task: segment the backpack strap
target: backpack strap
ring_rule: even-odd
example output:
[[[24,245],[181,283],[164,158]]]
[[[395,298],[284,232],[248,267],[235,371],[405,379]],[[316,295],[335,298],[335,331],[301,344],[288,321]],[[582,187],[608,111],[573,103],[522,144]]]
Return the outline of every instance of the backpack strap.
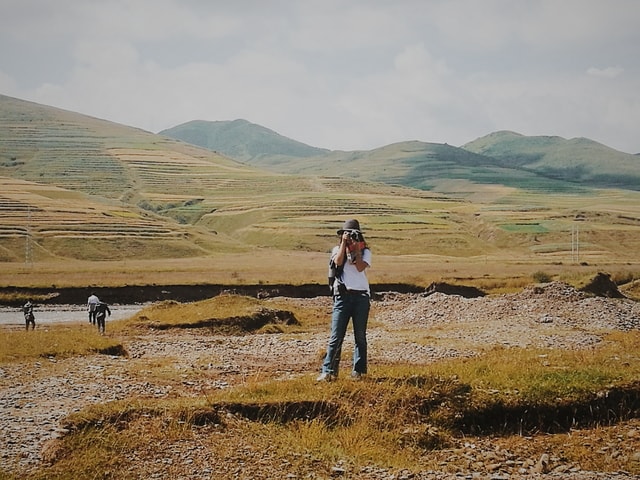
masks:
[[[337,265],[333,260],[333,256],[329,261],[328,282],[330,291],[333,295],[334,291],[334,284],[337,278],[342,283],[342,278],[344,266],[346,259],[346,252],[345,256],[341,265]]]

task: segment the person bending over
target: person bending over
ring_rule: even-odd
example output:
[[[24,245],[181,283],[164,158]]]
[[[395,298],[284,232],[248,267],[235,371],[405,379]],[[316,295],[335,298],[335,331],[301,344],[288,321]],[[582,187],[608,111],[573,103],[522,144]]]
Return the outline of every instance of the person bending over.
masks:
[[[106,303],[101,301],[97,304],[96,317],[97,325],[100,333],[105,333],[105,329],[106,319],[107,315],[111,315],[110,309]]]

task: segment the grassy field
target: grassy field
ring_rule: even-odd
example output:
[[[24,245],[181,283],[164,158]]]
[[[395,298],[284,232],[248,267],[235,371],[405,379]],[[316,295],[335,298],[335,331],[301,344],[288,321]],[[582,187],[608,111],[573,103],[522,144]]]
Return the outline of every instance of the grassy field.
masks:
[[[264,193],[251,202],[245,201],[249,194],[235,189],[228,195],[241,197],[209,214],[197,214],[195,225],[181,223],[144,210],[135,210],[110,201],[99,202],[80,193],[16,180],[0,179],[4,189],[0,201],[5,203],[0,218],[0,255],[3,261],[0,273],[0,286],[58,286],[224,283],[325,283],[327,255],[336,240],[335,231],[347,217],[358,217],[375,257],[370,274],[372,282],[426,285],[437,280],[466,279],[508,284],[510,279],[529,278],[535,271],[544,271],[559,279],[588,276],[598,271],[637,277],[640,263],[640,194],[627,191],[596,191],[588,195],[542,196],[497,186],[469,193],[467,200],[456,200],[424,192],[401,189],[402,195],[394,195],[395,187],[360,185],[360,190],[348,194],[338,193],[354,185],[331,179],[299,179],[302,185],[314,184],[322,193]]]
[[[27,361],[48,357],[63,358],[94,353],[99,353],[121,355],[125,352],[119,340],[99,335],[95,328],[88,329],[84,326],[60,326],[54,329],[39,329],[31,331],[0,329],[0,334],[4,345],[0,353],[0,363]]]
[[[460,437],[472,443],[487,437],[502,450],[514,452],[525,448],[536,458],[544,452],[562,450],[565,463],[579,464],[584,470],[609,471],[621,470],[640,475],[640,466],[630,458],[595,454],[578,427],[594,430],[601,441],[606,442],[608,417],[625,418],[631,406],[607,398],[637,398],[640,369],[640,333],[635,331],[609,333],[603,343],[587,351],[488,348],[478,357],[448,360],[425,366],[398,364],[377,366],[374,374],[364,382],[338,382],[319,386],[307,375],[285,380],[273,380],[269,375],[250,377],[238,388],[211,390],[197,396],[174,396],[165,399],[135,398],[91,406],[69,416],[64,423],[69,432],[58,444],[55,462],[22,479],[88,478],[97,472],[110,479],[117,470],[124,476],[130,460],[155,462],[155,448],[165,442],[192,442],[196,431],[210,429],[202,448],[212,449],[223,457],[245,442],[260,450],[266,449],[276,458],[299,459],[298,472],[327,470],[340,459],[348,458],[352,468],[373,464],[402,469],[465,469],[464,458],[443,463]],[[16,361],[84,354],[108,349],[112,352],[128,339],[164,325],[183,329],[174,319],[192,321],[195,327],[204,318],[221,324],[236,314],[251,315],[267,306],[258,300],[231,295],[192,304],[166,303],[149,307],[131,319],[111,323],[111,339],[87,334],[83,325],[45,333],[34,342],[33,333],[0,330],[2,344],[11,346],[0,357],[0,365]],[[317,320],[327,313],[299,306],[294,312],[300,324],[280,327],[284,335],[311,333],[327,327]],[[133,367],[130,374],[149,378],[155,368],[165,383],[178,385],[185,379],[160,364],[146,366],[144,372]],[[167,465],[164,473],[179,475],[179,465]],[[229,409],[246,422],[219,414]],[[31,340],[28,349],[21,350],[27,335]],[[0,478],[14,479],[0,470]],[[572,425],[571,434],[563,433]]]
[[[110,287],[144,285],[182,285],[217,284],[221,285],[326,284],[327,253],[275,253],[271,251],[258,251],[251,254],[251,263],[247,262],[246,254],[234,254],[189,259],[143,260],[115,262],[58,262],[27,265],[16,263],[5,264],[0,274],[0,286],[59,288],[85,286]],[[551,280],[560,280],[577,286],[592,278],[599,271],[608,272],[619,285],[633,287],[632,282],[640,277],[640,267],[634,263],[601,263],[594,265],[531,262],[501,259],[494,257],[478,257],[463,259],[425,255],[390,256],[376,255],[374,259],[375,263],[368,276],[372,285],[397,283],[426,287],[433,282],[442,281],[455,284],[476,286],[491,294],[518,290],[535,280],[535,275],[541,272]]]

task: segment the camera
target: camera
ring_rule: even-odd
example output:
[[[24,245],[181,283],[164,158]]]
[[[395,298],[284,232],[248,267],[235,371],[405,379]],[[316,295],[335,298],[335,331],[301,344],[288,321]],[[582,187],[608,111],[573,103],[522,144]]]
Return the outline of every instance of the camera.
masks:
[[[351,230],[349,233],[349,237],[351,241],[356,242],[362,241],[362,237],[360,233],[356,230]]]

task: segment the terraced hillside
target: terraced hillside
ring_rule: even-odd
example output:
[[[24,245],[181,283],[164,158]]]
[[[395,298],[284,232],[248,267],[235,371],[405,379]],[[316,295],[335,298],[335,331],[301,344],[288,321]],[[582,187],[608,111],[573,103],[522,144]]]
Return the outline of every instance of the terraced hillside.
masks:
[[[640,193],[627,190],[574,189],[544,192],[468,181],[447,176],[447,167],[440,164],[438,188],[431,191],[400,186],[390,182],[410,165],[402,162],[382,172],[390,183],[376,183],[360,180],[348,168],[376,169],[385,164],[385,149],[380,149],[377,162],[355,161],[338,172],[341,177],[288,175],[268,172],[233,161],[216,153],[144,131],[37,104],[0,96],[0,262],[15,262],[70,258],[100,260],[208,257],[223,254],[239,254],[233,261],[251,263],[245,252],[260,250],[291,254],[308,252],[325,253],[335,240],[335,228],[349,217],[358,217],[378,255],[422,258],[440,256],[452,259],[511,259],[515,262],[636,261],[640,245]],[[580,229],[580,258],[574,253],[573,229]],[[278,269],[290,268],[278,261]],[[472,154],[466,159],[475,164]]]
[[[127,170],[128,165],[112,152],[127,149],[136,153],[139,158],[154,162],[168,156],[178,163],[192,157],[199,159],[200,163],[212,164],[220,168],[229,168],[241,171],[246,169],[230,159],[143,131],[75,113],[53,108],[0,95],[0,175],[55,185],[93,195],[115,198],[131,196],[132,192],[144,191],[144,178],[138,179]],[[162,174],[162,165],[158,165],[158,173]]]
[[[154,258],[177,254],[184,255],[195,255],[203,253],[194,243],[188,230],[160,218],[113,203],[96,202],[84,194],[47,185],[0,177],[0,261],[41,261],[57,257],[72,257],[91,260],[126,258],[130,251],[140,258]]]
[[[102,259],[198,256],[222,252],[241,252],[257,247],[325,251],[333,240],[333,230],[348,216],[358,216],[370,224],[401,226],[388,244],[403,244],[402,251],[419,252],[424,245],[404,240],[423,238],[441,210],[454,204],[437,194],[389,185],[365,183],[336,178],[288,176],[260,171],[208,151],[142,131],[69,112],[6,97],[0,97],[0,168],[4,214],[0,216],[2,257],[4,261],[13,261],[28,257],[36,261],[57,257]],[[458,227],[453,222],[449,229],[457,236]]]

